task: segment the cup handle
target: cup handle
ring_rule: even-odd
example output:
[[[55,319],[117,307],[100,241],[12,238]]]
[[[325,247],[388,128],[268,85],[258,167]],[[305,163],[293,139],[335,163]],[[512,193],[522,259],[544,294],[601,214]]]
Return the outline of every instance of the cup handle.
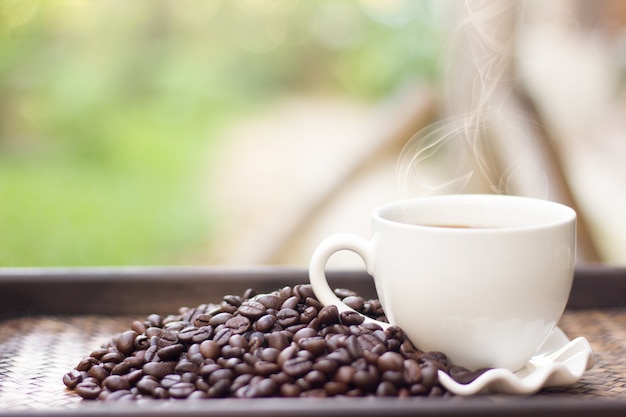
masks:
[[[326,265],[330,257],[336,252],[343,250],[348,250],[353,252],[360,256],[364,261],[366,269],[369,273],[372,260],[372,242],[357,235],[343,233],[330,236],[321,242],[312,255],[309,266],[309,277],[312,288],[319,301],[324,305],[335,305],[340,313],[346,311],[353,311],[365,317],[365,321],[377,324],[384,329],[388,328],[390,324],[366,316],[348,306],[340,300],[329,286],[325,272]]]

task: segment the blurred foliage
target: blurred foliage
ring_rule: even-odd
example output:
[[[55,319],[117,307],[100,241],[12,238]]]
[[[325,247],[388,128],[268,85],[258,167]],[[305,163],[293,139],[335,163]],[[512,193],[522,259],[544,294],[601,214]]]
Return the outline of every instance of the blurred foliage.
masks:
[[[442,34],[433,17],[435,1],[387,0],[338,1],[252,0],[132,0],[0,0],[0,266],[78,265],[145,265],[199,262],[195,255],[211,240],[211,212],[206,190],[213,185],[202,181],[208,156],[223,128],[283,95],[315,91],[377,100],[409,78],[435,79]]]

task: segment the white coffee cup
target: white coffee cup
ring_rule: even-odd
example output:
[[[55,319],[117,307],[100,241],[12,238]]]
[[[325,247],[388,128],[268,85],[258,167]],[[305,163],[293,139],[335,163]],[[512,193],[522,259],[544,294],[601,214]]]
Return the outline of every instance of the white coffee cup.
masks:
[[[341,250],[352,250],[363,258],[367,271],[373,276],[378,296],[389,322],[402,328],[417,348],[426,351],[439,351],[445,353],[452,363],[475,370],[485,368],[506,368],[514,371],[523,367],[554,329],[564,310],[572,284],[575,255],[575,211],[564,205],[544,200],[513,196],[459,194],[426,197],[389,203],[374,210],[372,214],[372,239],[368,240],[352,234],[340,234],[329,237],[321,243],[312,255],[309,271],[312,287],[319,300],[326,305],[335,304],[341,312],[352,309],[339,300],[330,287],[325,276],[326,263],[332,254]]]

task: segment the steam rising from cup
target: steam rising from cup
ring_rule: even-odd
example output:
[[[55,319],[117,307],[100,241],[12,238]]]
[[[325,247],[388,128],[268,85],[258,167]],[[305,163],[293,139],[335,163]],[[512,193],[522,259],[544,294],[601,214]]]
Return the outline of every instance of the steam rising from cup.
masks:
[[[401,151],[397,164],[396,175],[400,195],[405,198],[436,194],[479,193],[518,194],[547,199],[549,192],[549,183],[542,158],[547,152],[546,143],[540,143],[530,138],[536,137],[537,123],[523,113],[514,98],[514,82],[513,65],[515,33],[515,23],[521,12],[521,2],[466,0],[463,4],[462,15],[452,35],[444,64],[442,118],[414,135]]]

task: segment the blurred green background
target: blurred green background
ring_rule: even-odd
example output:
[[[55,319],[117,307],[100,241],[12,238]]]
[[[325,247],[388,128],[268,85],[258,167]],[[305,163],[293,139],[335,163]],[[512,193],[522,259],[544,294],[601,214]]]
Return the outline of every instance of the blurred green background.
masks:
[[[275,0],[149,0],[0,0],[0,266],[160,265],[188,263],[190,254],[210,244],[212,226],[210,185],[205,178],[207,156],[219,143],[220,132],[283,96],[312,91],[353,97],[369,101],[380,100],[406,81],[416,78],[435,83],[444,33],[433,18],[437,11],[432,0],[317,1]]]

